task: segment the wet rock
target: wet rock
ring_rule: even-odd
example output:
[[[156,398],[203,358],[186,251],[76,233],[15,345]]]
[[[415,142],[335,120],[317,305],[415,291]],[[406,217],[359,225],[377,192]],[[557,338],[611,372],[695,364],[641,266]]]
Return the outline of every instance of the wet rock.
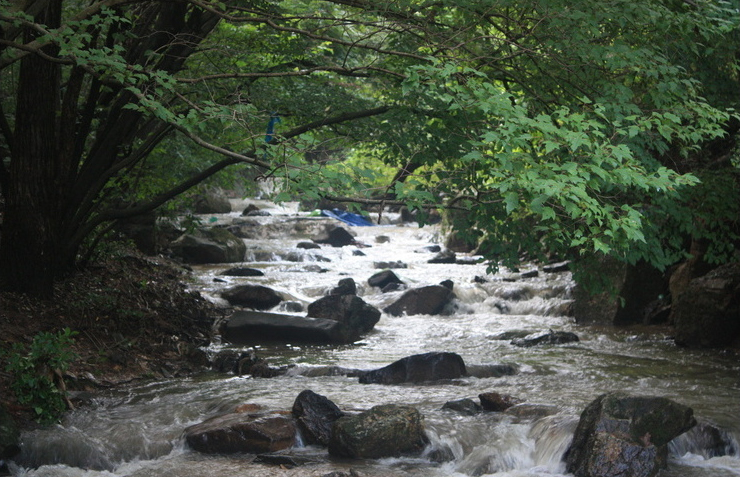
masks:
[[[256,456],[253,462],[269,465],[279,466],[285,468],[292,468],[319,462],[317,459],[308,457],[285,454],[261,454]]]
[[[571,263],[570,261],[563,261],[561,262],[553,263],[545,265],[542,268],[545,273],[556,273],[569,271]]]
[[[211,363],[211,368],[222,373],[235,373],[236,371],[238,362],[240,358],[240,352],[235,350],[222,350],[215,355]]]
[[[245,215],[249,217],[264,217],[271,216],[271,212],[264,210],[254,210],[252,211],[251,211],[246,214]]]
[[[191,448],[199,452],[213,454],[250,453],[257,453],[274,452],[291,447],[295,442],[296,429],[293,420],[284,416],[272,415],[256,417],[252,415],[243,413],[235,413],[214,417],[194,426],[187,428],[184,433],[186,441]]]
[[[672,454],[682,456],[688,453],[696,455],[700,455],[706,459],[723,456],[736,456],[740,451],[740,447],[734,436],[727,431],[707,422],[701,422],[685,433],[672,440],[669,445]]]
[[[375,237],[375,242],[379,244],[389,243],[391,240],[389,236],[385,235],[379,235]]]
[[[294,301],[284,301],[279,305],[278,310],[290,313],[298,313],[304,311],[304,306],[302,303]]]
[[[581,415],[573,440],[566,454],[567,471],[578,477],[651,477],[656,475],[660,469],[666,467],[667,445],[671,440],[690,429],[696,424],[692,409],[663,397],[632,396],[625,393],[616,392],[602,395],[588,405]]]
[[[309,318],[319,318],[333,320],[342,324],[346,329],[346,338],[345,342],[355,341],[362,334],[369,332],[379,320],[381,314],[379,310],[363,301],[363,300],[355,295],[328,295],[308,305],[307,313]]]
[[[340,247],[356,244],[355,237],[348,231],[341,227],[336,226],[313,239],[314,242],[318,244],[327,244],[333,247]]]
[[[470,234],[463,234],[457,231],[453,231],[445,238],[445,248],[454,252],[465,253],[469,253],[476,249],[477,243],[477,239],[468,235]]]
[[[356,249],[352,251],[352,255],[355,256],[366,256],[366,254],[360,250],[358,249]]]
[[[551,405],[539,404],[520,403],[510,407],[504,411],[505,414],[515,416],[521,419],[535,420],[554,415],[559,413],[560,409],[556,406]]]
[[[452,264],[456,263],[457,258],[455,252],[450,250],[446,250],[439,253],[434,257],[428,260],[427,263],[434,264]]]
[[[258,344],[264,341],[269,341],[285,343],[311,343],[324,344],[337,343],[341,344],[355,341],[360,334],[356,332],[350,333],[344,324],[330,319],[312,318],[281,314],[253,311],[240,310],[233,313],[221,329],[222,339],[227,342],[240,345]]]
[[[346,278],[340,280],[337,287],[333,288],[329,293],[331,295],[357,295],[357,287],[355,281],[351,278]]]
[[[0,460],[11,459],[20,452],[19,444],[20,434],[19,430],[12,416],[8,411],[3,403],[0,403]]]
[[[297,396],[292,408],[292,412],[306,444],[319,444],[325,446],[329,444],[332,426],[335,421],[345,414],[329,399],[310,390],[304,390]]]
[[[432,285],[406,291],[397,301],[386,307],[383,311],[394,316],[424,314],[433,315],[440,314],[448,303],[455,297],[450,289],[440,285]]]
[[[248,307],[258,310],[268,310],[278,305],[283,299],[282,295],[268,287],[257,285],[245,284],[232,287],[223,291],[221,296],[233,305]]]
[[[675,340],[678,345],[693,347],[722,347],[731,345],[740,338],[740,263],[731,263],[722,266],[701,277],[691,280],[687,288],[674,302],[672,314],[676,331]]]
[[[534,278],[539,276],[539,272],[537,269],[533,269],[525,272],[520,273],[520,278],[525,279],[530,278]]]
[[[441,247],[438,245],[427,245],[429,246],[425,246],[415,252],[419,253],[437,253],[441,251]]]
[[[368,279],[368,284],[372,287],[377,287],[383,289],[388,285],[392,283],[403,284],[396,274],[390,270],[386,270],[381,272],[376,273]]]
[[[225,276],[243,277],[258,276],[264,276],[264,272],[260,270],[252,268],[244,267],[234,267],[226,270],[220,273],[220,275]]]
[[[578,336],[574,333],[561,331],[550,331],[531,338],[527,338],[515,339],[511,341],[511,344],[521,347],[531,347],[540,345],[563,344],[574,342],[578,342],[579,340]]]
[[[395,457],[403,455],[415,455],[420,453],[428,442],[425,432],[421,413],[414,407],[391,404],[372,407],[370,410],[357,415],[342,417],[335,422],[332,429],[332,435],[328,446],[330,455],[339,457],[360,458],[372,458]]]
[[[502,412],[514,406],[523,402],[521,399],[508,395],[495,392],[479,393],[479,397],[483,410],[493,412]]]
[[[516,375],[519,371],[518,365],[505,363],[503,364],[494,364],[472,365],[466,365],[466,369],[469,376],[480,378],[511,376]]]
[[[376,269],[404,269],[409,268],[407,264],[401,261],[394,261],[392,262],[383,261],[379,262],[374,262],[372,266]]]
[[[243,262],[246,251],[246,246],[244,242],[226,229],[215,227],[192,234],[184,234],[170,244],[171,252],[186,263],[193,264]]]
[[[320,249],[320,245],[316,243],[312,242],[308,242],[304,241],[305,242],[299,242],[296,246],[297,248],[302,249]]]
[[[226,214],[231,212],[231,203],[223,192],[219,190],[211,190],[202,195],[195,198],[193,206],[193,212],[197,214]]]
[[[450,290],[453,290],[454,286],[454,282],[451,280],[448,279],[441,282],[440,281],[440,285]]]
[[[383,293],[389,293],[391,292],[400,290],[405,289],[405,285],[400,283],[396,283],[394,282],[388,284],[381,289],[382,294]]]
[[[241,215],[244,216],[248,216],[252,213],[260,210],[260,208],[254,204],[248,204],[243,210]]]
[[[348,472],[336,471],[325,474],[320,477],[361,477],[361,474],[357,473],[354,469],[350,469]]]
[[[482,407],[477,403],[471,399],[467,398],[457,400],[449,401],[444,404],[442,409],[446,409],[450,410],[466,415],[474,415],[479,413],[482,411]]]
[[[462,358],[458,354],[449,352],[431,352],[406,357],[394,362],[387,366],[367,372],[360,376],[359,382],[365,384],[387,384],[416,383],[455,379],[467,376],[465,364]]]

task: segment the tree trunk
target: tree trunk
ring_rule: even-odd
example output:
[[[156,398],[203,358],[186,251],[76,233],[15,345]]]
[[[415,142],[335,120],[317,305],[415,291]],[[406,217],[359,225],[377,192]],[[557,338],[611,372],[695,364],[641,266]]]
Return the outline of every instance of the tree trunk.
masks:
[[[12,179],[4,192],[6,201],[2,237],[0,243],[0,283],[5,289],[38,295],[51,295],[54,280],[59,274],[61,260],[65,258],[61,252],[62,246],[56,238],[60,236],[62,199],[58,182],[59,164],[59,153],[57,149],[57,113],[59,109],[60,69],[58,65],[34,55],[28,55],[21,61],[16,113],[15,132],[9,174]],[[36,21],[49,26],[58,25],[61,13],[61,0],[52,0],[37,16]],[[29,31],[25,34],[27,42],[33,40],[33,33]],[[50,48],[46,53],[55,54]]]

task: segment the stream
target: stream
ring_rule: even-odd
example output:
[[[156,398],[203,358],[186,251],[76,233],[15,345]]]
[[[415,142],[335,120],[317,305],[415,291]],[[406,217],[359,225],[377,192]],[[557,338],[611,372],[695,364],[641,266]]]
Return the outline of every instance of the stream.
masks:
[[[394,301],[401,292],[383,293],[367,285],[367,279],[378,271],[375,263],[400,261],[408,265],[393,271],[411,287],[454,281],[455,309],[448,315],[383,316],[372,331],[352,345],[264,344],[255,350],[273,366],[291,365],[288,374],[273,378],[256,378],[205,372],[197,376],[135,385],[95,398],[92,405],[68,413],[60,425],[23,434],[20,465],[11,469],[18,477],[167,477],[322,476],[330,472],[354,470],[362,476],[542,477],[567,475],[562,461],[582,409],[602,392],[622,390],[637,394],[665,396],[693,408],[696,419],[726,430],[736,447],[740,437],[740,365],[735,357],[711,350],[689,350],[676,347],[666,329],[595,327],[578,326],[567,314],[573,283],[570,272],[540,273],[530,279],[505,269],[487,276],[485,263],[428,264],[435,254],[423,248],[444,242],[440,227],[398,223],[393,214],[385,216],[394,224],[365,227],[349,227],[366,246],[299,250],[295,245],[309,237],[286,236],[246,239],[247,259],[243,265],[265,271],[263,277],[215,277],[233,264],[195,266],[192,287],[216,303],[223,303],[218,291],[240,283],[263,284],[306,306],[327,293],[341,278],[354,277],[361,299],[381,309]],[[206,455],[189,450],[183,439],[183,429],[219,413],[229,412],[240,404],[253,403],[272,410],[290,410],[297,395],[306,388],[327,397],[344,410],[365,410],[375,405],[393,403],[414,405],[423,413],[430,444],[419,457],[352,461],[329,458],[325,449],[308,445],[291,450],[316,462],[293,468],[253,463],[254,455]],[[320,375],[327,365],[358,369],[377,369],[403,357],[432,351],[449,351],[461,355],[468,366],[513,363],[520,369],[516,375],[493,378],[469,377],[449,382],[418,385],[360,385],[356,377]],[[660,477],[723,477],[740,475],[740,456],[736,450],[729,456],[711,457],[698,452],[690,439],[678,439],[670,445],[669,467]],[[443,403],[493,391],[511,395],[531,403],[558,407],[556,414],[536,419],[500,413],[485,413],[469,416],[442,409]],[[272,215],[248,218],[266,229],[286,222],[299,223],[306,230],[334,219],[308,216],[290,203],[282,207],[250,199]],[[549,330],[575,332],[581,340],[575,343],[522,348],[499,336],[506,332],[538,333]],[[241,219],[242,201],[234,201],[234,213],[203,218],[222,224]],[[216,342],[207,350],[211,355],[230,346]],[[450,457],[443,462],[433,457],[442,451]],[[524,265],[522,272],[537,268]]]

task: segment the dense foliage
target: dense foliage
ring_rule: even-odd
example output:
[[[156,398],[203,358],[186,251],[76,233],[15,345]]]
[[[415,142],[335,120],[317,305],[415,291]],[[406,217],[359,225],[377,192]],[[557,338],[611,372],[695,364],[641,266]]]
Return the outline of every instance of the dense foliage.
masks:
[[[418,208],[444,207],[455,211],[455,226],[482,240],[481,249],[489,258],[515,261],[524,253],[605,253],[633,262],[643,258],[662,268],[684,256],[689,240],[709,239],[711,260],[728,260],[738,235],[738,164],[731,161],[732,133],[737,129],[739,16],[737,0],[604,1],[468,0],[371,2],[366,0],[266,0],[177,2],[105,0],[86,4],[66,0],[0,1],[0,72],[0,184],[5,204],[0,248],[0,284],[22,291],[48,294],[53,280],[67,272],[87,246],[114,221],[149,211],[226,170],[233,171],[230,180],[272,180],[287,193],[310,198],[349,196],[360,203],[405,203]],[[331,161],[350,157],[340,166]]]

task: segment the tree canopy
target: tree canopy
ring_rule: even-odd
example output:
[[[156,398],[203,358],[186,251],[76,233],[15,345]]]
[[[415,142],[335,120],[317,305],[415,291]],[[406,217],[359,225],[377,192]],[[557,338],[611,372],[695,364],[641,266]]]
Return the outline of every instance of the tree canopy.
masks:
[[[610,254],[631,262],[644,259],[662,268],[685,255],[685,240],[712,238],[709,256],[718,261],[730,257],[738,228],[737,156],[730,153],[737,124],[740,15],[737,3],[708,0],[627,1],[403,0],[376,3],[365,0],[137,1],[3,0],[0,4],[0,182],[4,203],[0,255],[0,285],[23,292],[45,293],[112,222],[151,210],[229,167],[251,169],[309,197],[326,197],[378,204],[404,203],[416,208],[445,207],[456,211],[457,226],[481,239],[481,249],[490,259],[515,261],[522,252],[569,251]],[[375,163],[398,169],[388,182],[379,181]],[[316,159],[333,154],[354,159],[338,164]]]

